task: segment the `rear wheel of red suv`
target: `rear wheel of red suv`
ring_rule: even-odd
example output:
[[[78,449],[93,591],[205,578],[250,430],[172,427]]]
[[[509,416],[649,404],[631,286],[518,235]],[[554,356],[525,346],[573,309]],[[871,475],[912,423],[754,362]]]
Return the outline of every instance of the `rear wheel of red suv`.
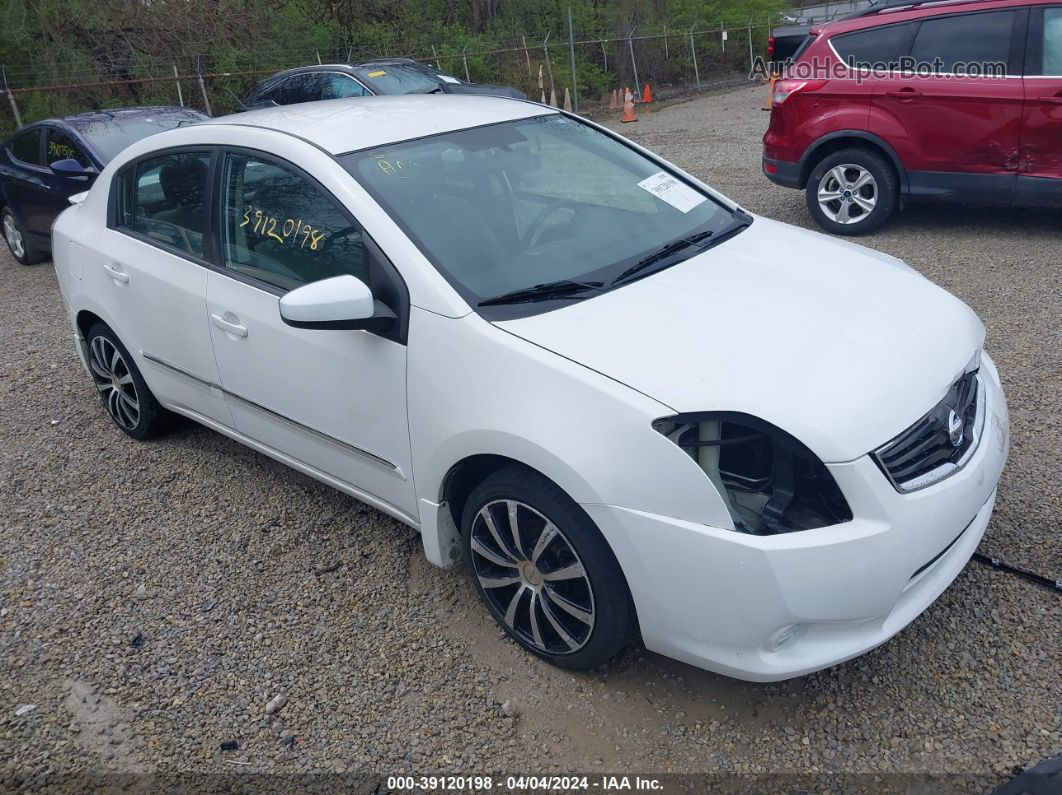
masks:
[[[808,208],[818,224],[831,233],[842,235],[860,235],[869,233],[881,227],[895,211],[898,198],[898,182],[891,164],[882,156],[866,149],[850,148],[827,155],[812,169],[805,191]]]

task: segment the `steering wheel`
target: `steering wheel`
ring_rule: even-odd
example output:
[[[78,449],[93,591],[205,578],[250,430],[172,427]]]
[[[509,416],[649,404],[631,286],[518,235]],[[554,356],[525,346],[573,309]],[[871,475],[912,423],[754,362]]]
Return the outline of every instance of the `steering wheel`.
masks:
[[[323,242],[315,252],[321,254],[329,253],[334,243],[338,240],[342,240],[352,233],[361,231],[353,226],[349,226],[329,234],[328,238]]]
[[[521,248],[525,249],[530,247],[536,242],[536,238],[546,220],[556,212],[564,207],[571,207],[575,213],[579,210],[571,200],[557,198],[552,201],[536,216],[520,239]]]

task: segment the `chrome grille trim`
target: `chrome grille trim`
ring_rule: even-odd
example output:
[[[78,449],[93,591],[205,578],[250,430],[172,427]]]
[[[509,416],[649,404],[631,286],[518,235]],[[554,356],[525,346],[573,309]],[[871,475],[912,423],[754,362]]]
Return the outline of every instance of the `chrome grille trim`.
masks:
[[[962,470],[976,452],[983,434],[986,416],[986,396],[984,384],[979,373],[972,373],[972,379],[976,388],[975,407],[973,421],[963,430],[970,435],[970,442],[959,457],[945,462],[929,471],[905,480],[897,480],[884,461],[887,454],[908,441],[911,434],[925,424],[927,419],[940,409],[940,403],[932,411],[897,437],[873,452],[872,458],[898,492],[909,493],[926,488],[942,481]],[[933,452],[938,448],[932,448],[929,452]]]

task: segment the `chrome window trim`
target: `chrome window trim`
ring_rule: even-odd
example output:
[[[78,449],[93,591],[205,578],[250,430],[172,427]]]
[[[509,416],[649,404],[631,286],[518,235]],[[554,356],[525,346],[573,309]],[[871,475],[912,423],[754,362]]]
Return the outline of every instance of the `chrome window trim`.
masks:
[[[927,488],[948,478],[962,470],[969,462],[979,448],[984,428],[986,416],[986,393],[981,375],[977,374],[975,378],[977,389],[975,417],[971,434],[971,444],[958,461],[945,463],[929,472],[907,481],[897,482],[881,463],[881,454],[891,446],[895,439],[876,449],[872,454],[879,466],[878,467],[897,491],[903,494],[907,494]]]
[[[255,402],[225,389],[219,385],[183,370],[147,352],[141,352],[145,360],[166,370],[191,381],[198,386],[219,391],[227,399],[231,399],[251,409],[280,421],[294,430],[336,447],[343,452],[351,454],[404,480],[407,479],[399,466],[382,457],[324,433]]]

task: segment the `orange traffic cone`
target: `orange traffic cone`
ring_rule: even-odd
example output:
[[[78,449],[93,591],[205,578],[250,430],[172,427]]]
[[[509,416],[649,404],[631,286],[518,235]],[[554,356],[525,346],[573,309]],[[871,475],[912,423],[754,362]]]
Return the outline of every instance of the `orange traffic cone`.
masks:
[[[628,87],[625,91],[623,111],[623,115],[620,121],[625,123],[630,122],[635,122],[638,120],[634,110],[633,95]]]
[[[620,110],[621,106],[619,100],[619,94],[618,90],[612,90],[611,97],[609,105],[609,110]]]
[[[652,93],[650,87],[648,83],[646,83],[643,89],[641,102],[647,104],[653,102],[653,98]]]

